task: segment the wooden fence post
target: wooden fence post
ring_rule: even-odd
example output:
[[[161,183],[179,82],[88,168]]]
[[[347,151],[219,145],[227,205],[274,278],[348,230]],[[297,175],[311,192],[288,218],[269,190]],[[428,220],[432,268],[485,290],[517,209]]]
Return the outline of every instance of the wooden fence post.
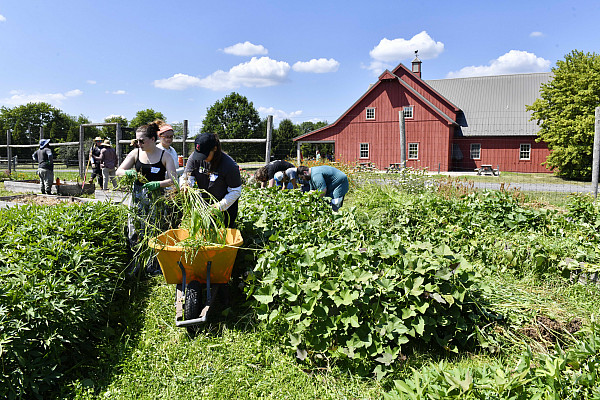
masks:
[[[273,117],[272,115],[268,115],[267,122],[267,135],[265,160],[266,164],[270,163],[271,153],[272,130]]]
[[[188,128],[188,120],[183,120],[183,129],[182,148],[182,155],[184,159],[188,157],[187,148]]]
[[[81,178],[84,179],[84,172],[85,174],[84,167],[85,163],[87,160],[84,147],[84,127],[80,125],[79,132],[79,155],[78,159],[79,163],[79,173]]]
[[[10,175],[12,171],[11,166],[11,155],[12,157],[11,150],[11,131],[9,128],[7,131],[7,155],[8,167],[9,175]]]
[[[595,118],[594,141],[593,154],[592,177],[592,191],[595,198],[597,198],[598,190],[598,185],[600,170],[600,107],[596,107],[595,112]]]
[[[399,110],[399,119],[400,141],[400,158],[401,168],[405,168],[406,166],[406,140],[405,123],[405,119],[403,110]]]
[[[116,147],[117,163],[117,167],[121,164],[122,156],[122,151],[120,142],[122,138],[122,133],[121,124],[117,122],[116,129],[116,141],[115,145]]]

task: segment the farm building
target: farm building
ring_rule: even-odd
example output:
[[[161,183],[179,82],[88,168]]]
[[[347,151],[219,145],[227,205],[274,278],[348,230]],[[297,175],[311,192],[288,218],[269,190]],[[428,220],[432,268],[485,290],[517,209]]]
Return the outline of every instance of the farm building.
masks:
[[[520,172],[551,172],[542,165],[549,153],[546,143],[536,143],[538,127],[535,121],[530,121],[531,113],[524,109],[538,98],[541,84],[551,80],[551,73],[537,73],[434,80],[421,80],[421,61],[417,57],[412,63],[412,71],[401,64],[391,71],[387,70],[379,76],[378,81],[343,114],[333,124],[294,138],[299,147],[299,143],[334,144],[336,160],[348,162],[373,163],[379,170],[401,162],[401,128],[405,131],[406,165],[410,167],[444,171],[472,170],[483,165],[490,165],[503,171]],[[405,123],[401,123],[401,112]]]

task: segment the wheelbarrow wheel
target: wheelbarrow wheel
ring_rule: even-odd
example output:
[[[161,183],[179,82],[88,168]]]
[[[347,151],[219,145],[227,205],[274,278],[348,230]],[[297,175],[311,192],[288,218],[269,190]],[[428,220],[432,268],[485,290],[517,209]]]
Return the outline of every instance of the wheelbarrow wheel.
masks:
[[[187,285],[185,297],[184,312],[184,316],[185,320],[189,320],[193,319],[198,318],[201,312],[202,306],[201,296],[202,292],[202,287],[199,281],[194,280]]]

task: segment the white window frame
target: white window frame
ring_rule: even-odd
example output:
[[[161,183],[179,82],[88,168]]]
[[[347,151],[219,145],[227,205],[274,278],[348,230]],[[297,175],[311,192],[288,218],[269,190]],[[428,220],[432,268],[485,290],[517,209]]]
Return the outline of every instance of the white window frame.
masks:
[[[414,115],[414,106],[404,106],[403,109],[403,114],[405,119],[413,119]],[[406,114],[409,113],[409,115]]]
[[[370,155],[370,148],[369,143],[360,143],[359,146],[359,157],[362,159],[368,159]],[[363,152],[366,152],[366,156],[363,156]]]
[[[520,145],[519,156],[519,160],[531,160],[531,149],[532,147],[530,143],[521,143]],[[527,153],[527,158],[524,158],[522,154]],[[529,148],[526,150],[524,150],[523,147],[526,146]]]
[[[408,154],[407,155],[408,160],[417,160],[419,155],[419,143],[408,143],[407,150]],[[411,157],[411,151],[416,151],[416,155]],[[411,147],[413,147],[413,150],[411,150]]]
[[[375,107],[367,107],[366,110],[366,120],[375,120]],[[369,116],[369,112],[372,111],[372,117]]]
[[[471,143],[470,146],[470,159],[474,159],[477,160],[481,159],[481,143]],[[474,146],[478,146],[477,150],[474,149]],[[477,151],[477,155],[475,158],[475,151]]]

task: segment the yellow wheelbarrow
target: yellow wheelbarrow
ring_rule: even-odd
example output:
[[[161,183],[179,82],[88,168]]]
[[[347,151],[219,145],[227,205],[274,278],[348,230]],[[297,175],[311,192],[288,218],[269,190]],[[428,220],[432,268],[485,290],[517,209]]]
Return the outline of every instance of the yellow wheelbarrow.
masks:
[[[187,229],[171,229],[154,238],[149,240],[149,245],[155,252],[164,277],[167,283],[177,285],[176,304],[176,327],[191,327],[206,322],[209,312],[214,303],[219,286],[229,283],[238,248],[244,243],[239,229],[227,229],[226,236],[226,245],[205,246],[195,249],[185,248],[178,243],[190,237]],[[205,284],[206,301],[202,305],[202,284]]]

